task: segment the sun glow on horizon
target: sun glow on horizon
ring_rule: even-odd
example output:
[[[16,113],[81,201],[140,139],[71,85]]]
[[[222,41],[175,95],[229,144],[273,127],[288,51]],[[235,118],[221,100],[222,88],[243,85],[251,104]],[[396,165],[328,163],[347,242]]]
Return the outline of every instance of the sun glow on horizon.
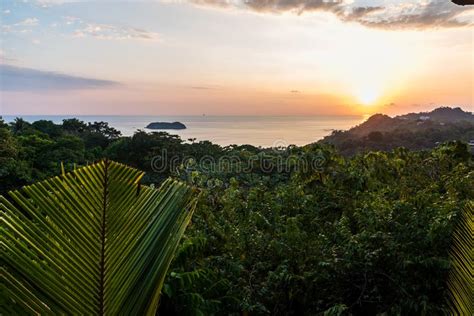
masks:
[[[359,102],[363,105],[367,106],[374,105],[379,98],[380,97],[380,93],[375,89],[371,88],[367,88],[363,89],[360,89],[362,90],[356,92],[356,97]]]

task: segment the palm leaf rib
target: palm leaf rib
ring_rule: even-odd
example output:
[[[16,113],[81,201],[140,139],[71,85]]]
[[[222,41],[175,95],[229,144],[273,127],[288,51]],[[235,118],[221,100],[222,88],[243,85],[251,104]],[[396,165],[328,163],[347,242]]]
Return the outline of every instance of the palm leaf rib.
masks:
[[[109,164],[106,160],[104,165],[103,186],[102,212],[101,221],[101,228],[100,237],[101,241],[100,264],[100,271],[99,294],[99,311],[101,315],[104,314],[104,289],[105,267],[105,255],[106,233],[106,215],[108,200],[108,168]]]
[[[173,180],[166,180],[158,190],[138,185],[144,173],[116,162],[102,161],[95,164],[31,185],[10,193],[10,200],[0,195],[2,264],[0,271],[2,281],[0,314],[15,312],[42,314],[152,314],[156,312],[161,286],[180,239],[192,215],[195,203],[193,188]]]
[[[452,237],[452,242],[450,254],[451,262],[451,269],[448,276],[448,304],[453,315],[474,315],[474,249],[474,220],[473,216],[474,206],[474,202],[469,202],[460,217]]]

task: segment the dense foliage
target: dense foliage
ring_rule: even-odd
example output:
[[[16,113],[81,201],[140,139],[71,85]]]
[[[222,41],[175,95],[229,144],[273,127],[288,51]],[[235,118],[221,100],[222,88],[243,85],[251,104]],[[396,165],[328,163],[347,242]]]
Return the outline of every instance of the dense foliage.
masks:
[[[446,280],[450,266],[448,258],[452,232],[461,209],[474,199],[474,173],[472,157],[465,142],[452,142],[441,144],[433,150],[415,151],[400,148],[387,151],[362,153],[351,157],[341,156],[333,147],[322,144],[274,149],[264,149],[251,146],[219,146],[208,142],[182,141],[179,137],[161,133],[136,132],[132,137],[122,137],[105,123],[85,124],[76,120],[67,120],[60,125],[42,121],[31,124],[18,120],[9,126],[3,123],[0,129],[0,182],[2,191],[60,172],[60,161],[68,170],[105,156],[148,172],[143,182],[158,184],[170,176],[191,182],[202,190],[194,216],[172,266],[164,287],[159,311],[163,314],[196,315],[248,314],[259,315],[336,315],[350,313],[358,315],[386,314],[442,314],[445,307]]]

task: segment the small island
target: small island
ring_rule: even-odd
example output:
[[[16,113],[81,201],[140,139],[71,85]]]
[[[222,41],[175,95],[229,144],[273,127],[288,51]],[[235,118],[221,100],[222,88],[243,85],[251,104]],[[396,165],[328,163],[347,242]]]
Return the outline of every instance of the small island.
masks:
[[[186,127],[183,123],[179,122],[152,122],[146,126],[146,128],[151,129],[157,129],[168,130],[172,129],[173,130],[177,130],[186,129]]]

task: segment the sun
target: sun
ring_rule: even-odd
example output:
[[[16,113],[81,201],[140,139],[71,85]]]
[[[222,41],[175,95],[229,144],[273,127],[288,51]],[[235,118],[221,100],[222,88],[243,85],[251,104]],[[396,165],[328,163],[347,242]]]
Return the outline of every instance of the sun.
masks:
[[[358,91],[357,91],[355,96],[360,103],[364,105],[373,105],[378,100],[379,96],[378,90],[369,88],[365,88]]]

